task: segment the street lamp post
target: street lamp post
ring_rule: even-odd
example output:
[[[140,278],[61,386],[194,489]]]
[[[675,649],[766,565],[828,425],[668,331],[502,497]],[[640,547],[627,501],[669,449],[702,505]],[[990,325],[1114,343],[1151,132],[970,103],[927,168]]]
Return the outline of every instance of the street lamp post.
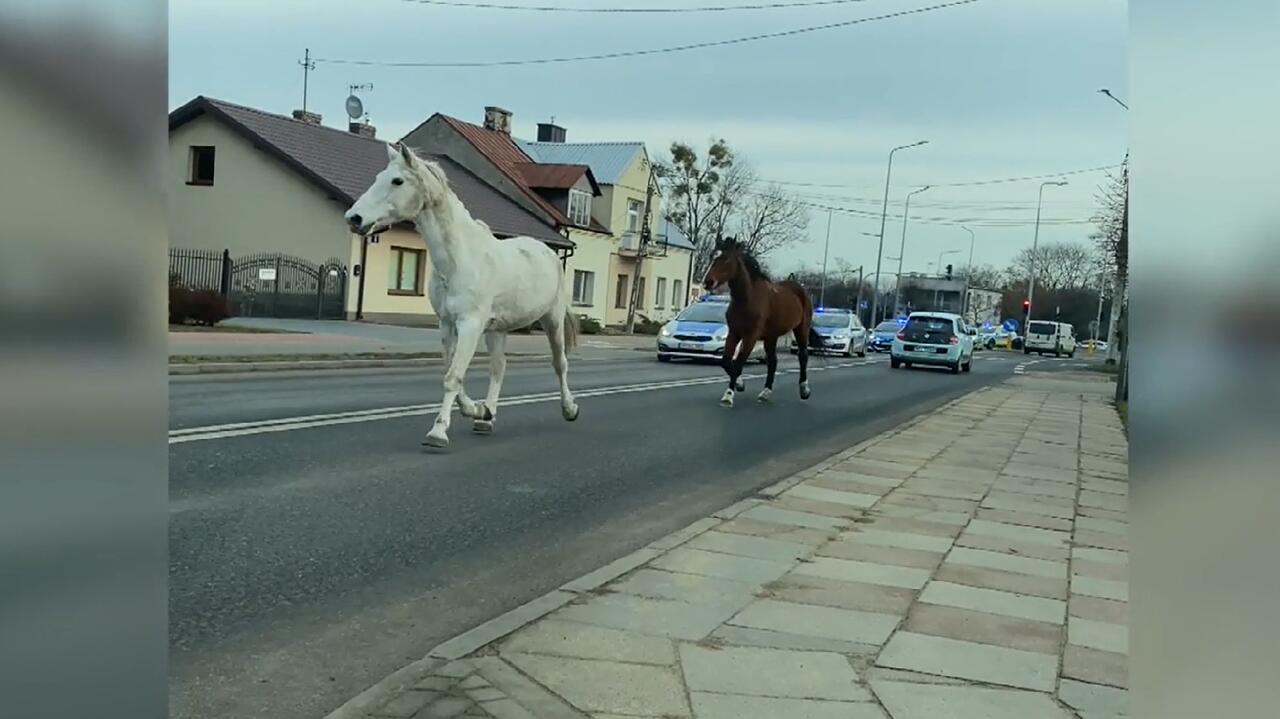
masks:
[[[908,193],[906,197],[904,212],[902,234],[900,245],[900,252],[898,258],[898,266],[893,307],[893,313],[896,318],[899,305],[900,295],[903,261],[905,254],[905,239],[909,217],[909,205],[912,195],[927,191],[932,186],[926,185]]]
[[[1027,337],[1027,327],[1030,323],[1034,309],[1033,305],[1035,282],[1035,271],[1036,253],[1038,245],[1038,234],[1040,223],[1043,198],[1043,191],[1046,186],[1066,186],[1068,181],[1047,181],[1040,184],[1033,244],[1030,260],[1030,270],[1029,283],[1026,304],[1027,314],[1023,329],[1023,338]]]
[[[970,234],[971,240],[968,264],[965,277],[965,287],[962,305],[962,316],[969,311],[970,307],[969,292],[971,285],[971,278],[973,262],[973,256],[975,240],[975,233],[969,228],[963,225],[960,227]],[[973,321],[976,323],[976,314]]]
[[[876,276],[878,281],[881,265],[883,250],[885,226],[887,218],[887,206],[889,193],[893,156],[896,151],[903,149],[907,149],[927,144],[928,140],[922,140],[915,143],[896,147],[891,150],[889,155],[883,204],[882,209],[882,221],[879,236],[879,246],[877,252]],[[872,311],[870,316],[873,324],[877,322],[876,318],[878,307],[879,292],[873,294]]]
[[[820,295],[819,306],[825,306],[824,302],[825,298],[825,289],[827,282],[827,263],[833,211],[829,208],[828,213],[828,219],[826,235],[826,240],[824,246],[824,254]]]

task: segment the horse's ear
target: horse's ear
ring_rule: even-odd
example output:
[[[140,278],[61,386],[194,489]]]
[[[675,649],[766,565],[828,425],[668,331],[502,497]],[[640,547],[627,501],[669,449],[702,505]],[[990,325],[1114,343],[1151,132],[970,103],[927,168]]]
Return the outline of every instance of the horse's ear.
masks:
[[[402,158],[407,167],[416,167],[416,157],[410,148],[405,144],[401,143],[399,146],[401,158]]]
[[[386,146],[389,161],[396,161],[400,156],[400,151],[397,144],[393,143],[388,143]]]

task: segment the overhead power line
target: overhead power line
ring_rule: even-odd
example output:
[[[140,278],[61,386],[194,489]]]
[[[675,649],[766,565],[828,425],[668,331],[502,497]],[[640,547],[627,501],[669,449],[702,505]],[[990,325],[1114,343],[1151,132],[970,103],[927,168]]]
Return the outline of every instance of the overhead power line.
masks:
[[[592,61],[672,53],[739,44],[835,29],[931,12],[974,3],[979,0],[954,0],[954,1],[931,6],[838,22],[812,26],[784,31],[668,47],[566,57],[487,61],[389,61],[331,58],[315,58],[316,62],[344,65],[414,68],[468,68],[552,64]]]
[[[933,187],[957,187],[987,185],[1051,178],[1102,171],[1119,168],[1122,164],[1113,164],[1103,166],[1036,175],[1032,175],[975,181],[950,183],[912,183],[916,184],[929,184]],[[761,183],[800,187],[829,188],[843,189],[863,187],[867,185],[817,183],[777,180],[760,180]]]
[[[978,217],[941,217],[912,215],[909,220],[913,223],[950,226],[967,225],[995,228],[1030,226],[1034,224],[1034,219]],[[881,216],[879,212],[797,200],[797,204],[812,209],[840,213],[870,219],[879,220]],[[1089,218],[1043,218],[1039,221],[1042,226],[1075,225],[1092,224],[1093,220]],[[902,214],[890,213],[887,218],[897,221],[902,219]],[[748,192],[754,195],[760,193]]]
[[[693,7],[598,7],[576,6],[525,5],[483,2],[469,2],[462,0],[401,0],[409,3],[435,6],[474,9],[564,13],[619,14],[656,14],[701,13],[766,10],[845,5],[870,1],[868,0],[802,0],[795,2],[775,2],[752,4]]]

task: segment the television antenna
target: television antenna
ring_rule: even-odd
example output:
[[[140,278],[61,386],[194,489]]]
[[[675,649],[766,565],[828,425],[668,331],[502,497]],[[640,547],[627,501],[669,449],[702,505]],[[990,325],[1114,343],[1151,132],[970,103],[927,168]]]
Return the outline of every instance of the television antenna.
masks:
[[[348,85],[349,95],[345,102],[345,109],[350,119],[355,120],[363,118],[367,121],[367,117],[362,100],[356,94],[357,91],[364,90],[373,91],[373,83]]]

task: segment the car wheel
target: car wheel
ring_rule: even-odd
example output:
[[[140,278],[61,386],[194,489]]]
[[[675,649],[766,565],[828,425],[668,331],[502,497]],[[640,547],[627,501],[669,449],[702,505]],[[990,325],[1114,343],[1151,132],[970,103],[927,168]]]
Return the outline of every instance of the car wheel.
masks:
[[[1024,347],[1024,353],[1025,355],[1029,355],[1030,354],[1030,350]]]
[[[960,360],[957,361],[948,367],[951,374],[960,374],[962,366]]]
[[[865,347],[857,353],[857,356],[861,358],[865,358],[867,353]]]
[[[912,367],[912,363],[904,360],[903,362],[903,366],[908,369]]]
[[[900,367],[901,361],[897,358],[891,358],[890,363],[892,369],[896,369]]]
[[[1074,348],[1073,350],[1067,353],[1068,358],[1074,358],[1075,352]]]
[[[963,369],[964,372],[972,372],[972,357],[970,357],[969,361],[964,364]]]

